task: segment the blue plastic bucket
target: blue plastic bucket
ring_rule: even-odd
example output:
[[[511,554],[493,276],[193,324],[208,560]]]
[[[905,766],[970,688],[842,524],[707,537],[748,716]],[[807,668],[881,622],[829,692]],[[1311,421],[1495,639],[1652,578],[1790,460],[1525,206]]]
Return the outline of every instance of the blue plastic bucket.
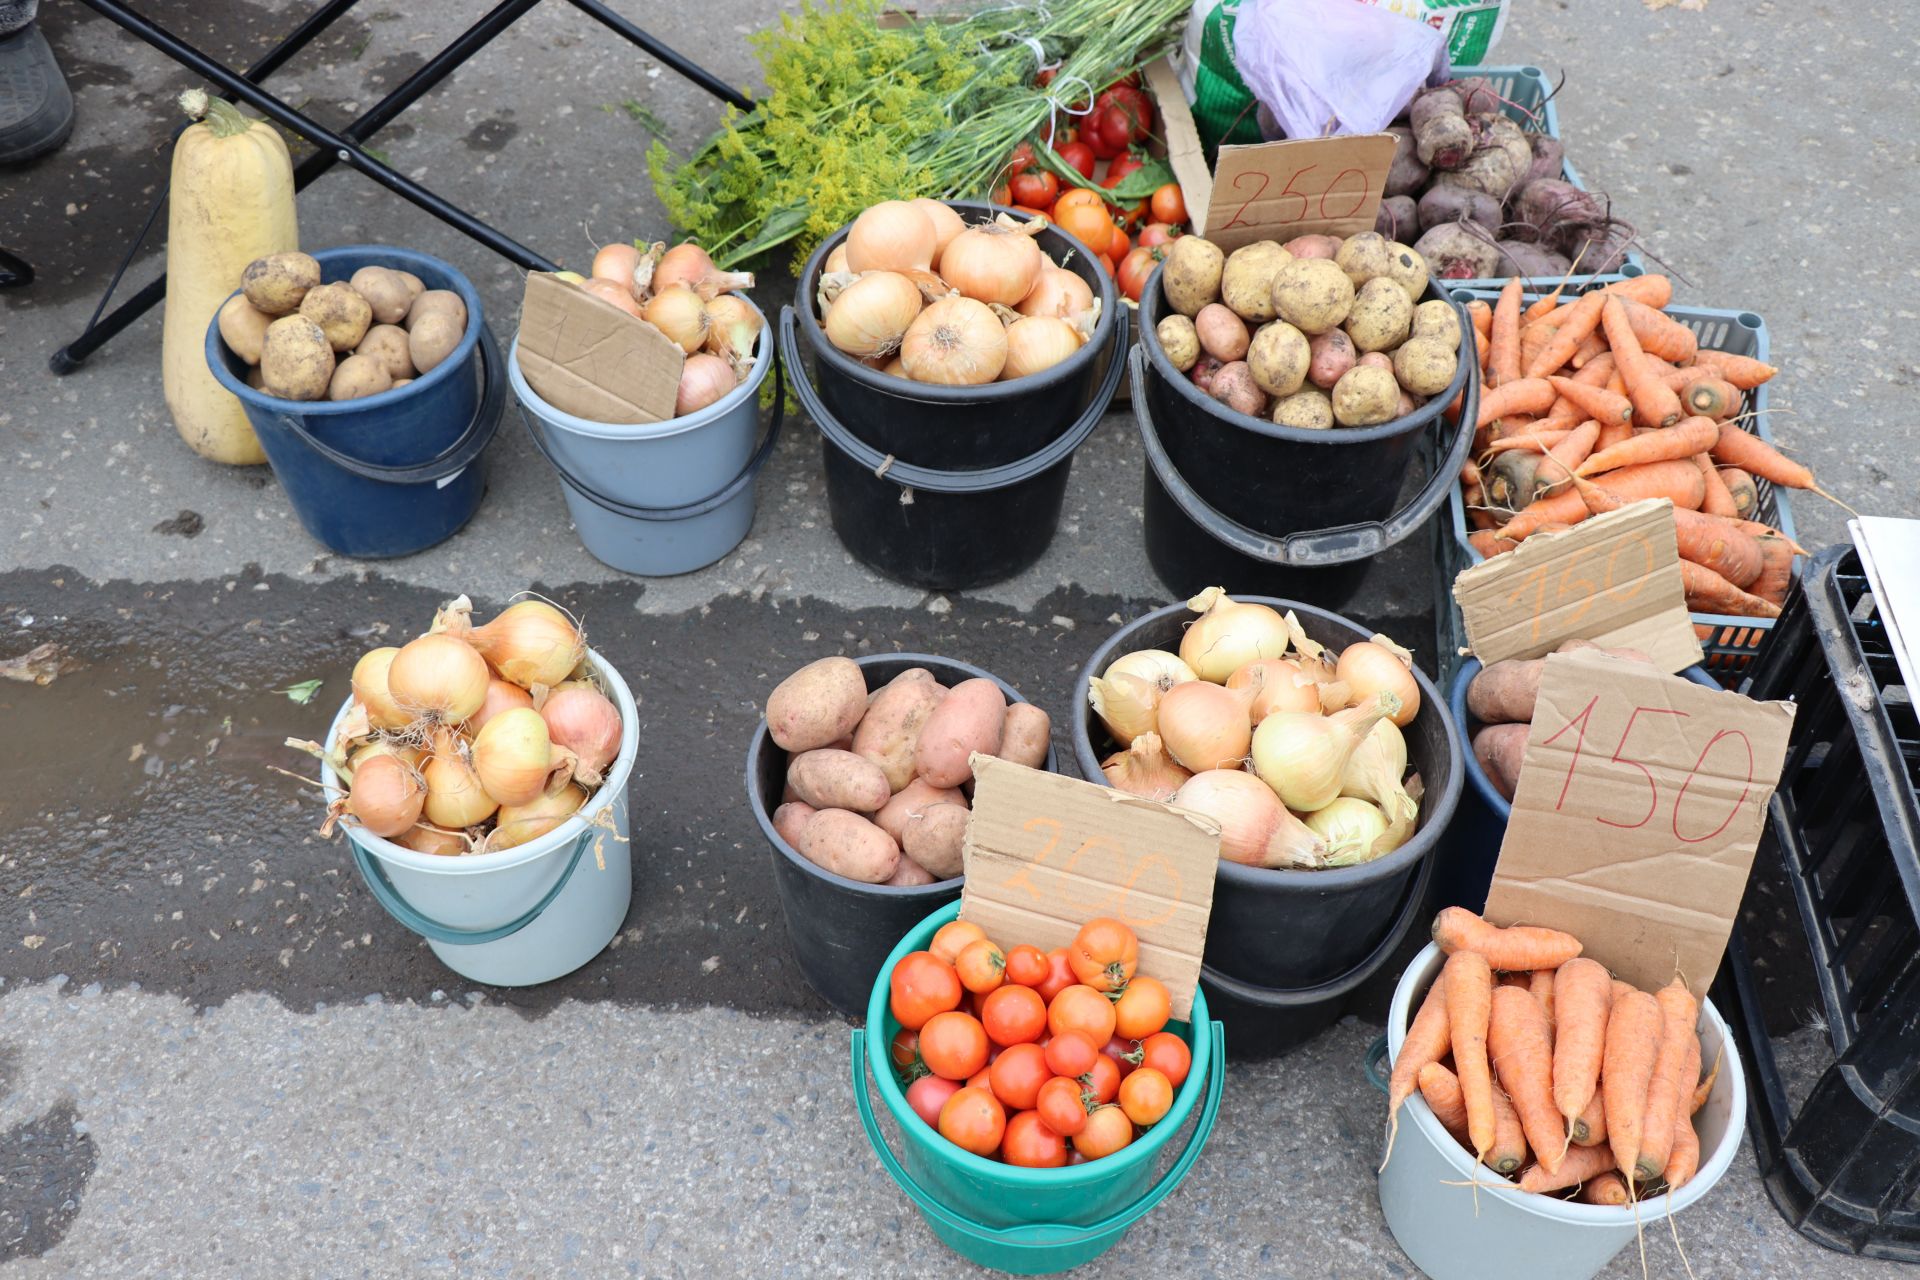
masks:
[[[459,293],[469,318],[461,341],[445,361],[403,387],[349,401],[294,401],[275,397],[245,384],[246,362],[226,348],[214,319],[205,339],[211,373],[240,401],[298,518],[310,535],[336,553],[362,558],[388,558],[412,554],[442,542],[463,527],[477,510],[486,486],[482,454],[498,428],[508,385],[500,353],[485,325],[480,298],[470,282],[449,264],[423,253],[380,246],[351,246],[315,252],[325,282],[347,281],[362,266],[383,266],[414,273],[427,287]]]
[[[1459,669],[1449,690],[1449,702],[1465,776],[1458,807],[1438,850],[1432,890],[1434,908],[1457,904],[1478,913],[1483,910],[1511,812],[1511,803],[1498,792],[1473,755],[1472,738],[1480,723],[1471,719],[1466,704],[1468,684],[1483,667],[1478,659],[1468,658]],[[1717,691],[1723,687],[1699,665],[1682,672],[1688,680]]]
[[[1018,1274],[1051,1274],[1089,1263],[1117,1243],[1127,1230],[1180,1184],[1202,1152],[1217,1118],[1224,1084],[1224,1038],[1220,1023],[1209,1021],[1204,994],[1196,988],[1190,1023],[1170,1022],[1167,1028],[1189,1042],[1192,1064],[1167,1116],[1119,1153],[1081,1164],[1054,1169],[1019,1168],[969,1153],[943,1138],[909,1107],[890,1062],[890,1043],[900,1026],[889,1011],[889,974],[906,953],[925,949],[938,927],[958,917],[960,903],[952,903],[927,917],[895,946],[874,985],[867,1012],[867,1029],[852,1032],[853,1093],[865,1133],[886,1171],[919,1210],[936,1236],[960,1255],[980,1265]],[[868,1073],[902,1137],[904,1158],[894,1154],[879,1126],[868,1090]],[[1191,1118],[1194,1129],[1169,1168],[1155,1180],[1156,1158]]]

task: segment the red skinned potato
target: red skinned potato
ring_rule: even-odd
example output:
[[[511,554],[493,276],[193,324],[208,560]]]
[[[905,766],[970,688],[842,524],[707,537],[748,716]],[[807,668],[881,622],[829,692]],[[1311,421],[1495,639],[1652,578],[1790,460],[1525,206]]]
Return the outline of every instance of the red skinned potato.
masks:
[[[801,854],[824,869],[847,878],[875,884],[884,883],[895,874],[900,856],[900,848],[886,833],[859,814],[839,809],[823,809],[811,818],[801,832],[796,847]]]
[[[1340,237],[1328,235],[1303,235],[1286,243],[1283,247],[1295,258],[1317,258],[1332,259],[1337,253],[1342,242]]]
[[[1234,361],[1222,366],[1214,376],[1209,392],[1213,398],[1237,412],[1254,416],[1264,416],[1267,404],[1267,394],[1254,379],[1250,365],[1244,361]]]
[[[828,657],[806,665],[783,680],[769,695],[765,714],[774,743],[789,752],[802,752],[824,747],[851,734],[866,711],[868,695],[864,677],[857,664],[845,657]]]
[[[913,820],[929,807],[938,804],[967,805],[967,797],[957,788],[939,788],[931,786],[922,779],[915,778],[883,806],[874,817],[875,823],[897,842],[904,844],[906,831]]]
[[[1475,759],[1497,791],[1510,802],[1513,797],[1531,725],[1523,724],[1489,724],[1475,733],[1472,742]]]
[[[780,804],[771,817],[776,831],[788,844],[798,848],[800,833],[818,810],[802,801],[795,800]]]
[[[956,787],[973,777],[969,757],[975,751],[994,756],[1000,748],[1007,702],[1001,689],[992,679],[974,678],[957,683],[928,717],[917,740],[914,753],[915,773],[935,787]]]
[[[1050,745],[1051,719],[1043,709],[1028,703],[1013,703],[1008,706],[1005,714],[1001,746],[997,754],[1004,760],[1038,769],[1044,762]]]
[[[883,883],[890,887],[917,887],[936,883],[935,877],[911,858],[903,855],[899,858],[893,875]]]
[[[906,828],[903,843],[907,855],[940,880],[950,879],[962,875],[964,839],[970,811],[961,805],[934,804],[925,808]]]
[[[1193,320],[1203,351],[1225,363],[1243,360],[1252,337],[1244,320],[1222,303],[1211,303],[1201,309]]]
[[[913,757],[915,743],[928,717],[947,692],[925,668],[914,668],[902,673],[876,693],[853,736],[851,749],[858,755],[875,763],[885,774],[891,792],[896,793],[908,785],[914,776]]]
[[[885,774],[877,764],[851,752],[829,748],[822,748],[794,755],[789,763],[787,778],[789,784],[802,801],[819,809],[845,809],[860,813],[876,813],[893,794]]]
[[[1358,360],[1358,354],[1352,340],[1343,329],[1335,328],[1309,338],[1310,362],[1307,380],[1323,390],[1330,390]]]

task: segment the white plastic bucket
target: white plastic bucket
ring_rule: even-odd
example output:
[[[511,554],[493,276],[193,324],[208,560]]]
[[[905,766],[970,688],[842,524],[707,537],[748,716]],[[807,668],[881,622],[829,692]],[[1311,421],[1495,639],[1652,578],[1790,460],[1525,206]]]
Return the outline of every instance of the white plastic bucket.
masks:
[[[529,385],[520,366],[517,334],[506,365],[531,438],[559,475],[571,518],[587,551],[613,568],[640,576],[669,576],[693,571],[723,558],[747,536],[755,513],[754,481],[773,450],[782,423],[784,396],[776,396],[773,422],[757,451],[754,444],[760,423],[759,392],[775,359],[773,337],[763,326],[748,377],[721,400],[693,414],[649,424],[609,424],[575,417],[544,401]]]
[[[1523,1192],[1474,1162],[1473,1156],[1448,1134],[1417,1091],[1403,1106],[1392,1156],[1379,1177],[1380,1202],[1391,1232],[1411,1260],[1434,1280],[1592,1280],[1619,1251],[1635,1242],[1636,1220],[1642,1230],[1666,1232],[1664,1218],[1703,1198],[1728,1170],[1742,1138],[1746,1109],[1744,1075],[1729,1029],[1710,1002],[1702,1001],[1699,1031],[1705,1063],[1724,1054],[1716,1083],[1695,1119],[1703,1150],[1698,1174],[1675,1194],[1646,1198],[1636,1207],[1594,1206]],[[1446,957],[1431,943],[1414,958],[1395,991],[1387,1025],[1389,1062],[1397,1057],[1416,1006],[1439,973]],[[1477,1175],[1481,1181],[1476,1215],[1475,1188],[1463,1184]]]
[[[556,979],[584,965],[608,945],[624,920],[632,896],[627,787],[638,751],[637,711],[628,687],[609,663],[590,650],[588,656],[623,719],[621,746],[601,785],[579,812],[549,834],[502,852],[465,856],[424,855],[370,834],[354,824],[344,826],[365,883],[389,914],[427,939],[432,952],[456,974],[494,986],[528,986]],[[340,794],[337,775],[323,764],[322,775],[329,803]],[[352,703],[350,698],[327,733],[329,744]]]

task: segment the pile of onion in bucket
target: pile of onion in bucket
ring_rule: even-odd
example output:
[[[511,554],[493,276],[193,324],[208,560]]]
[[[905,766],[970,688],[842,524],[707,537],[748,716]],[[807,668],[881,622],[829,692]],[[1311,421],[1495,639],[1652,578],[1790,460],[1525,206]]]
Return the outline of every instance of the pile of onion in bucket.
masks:
[[[1044,371],[1070,358],[1095,333],[1100,307],[1084,279],[1049,259],[1034,237],[1049,224],[1044,217],[1023,221],[1003,212],[989,223],[969,225],[946,204],[922,197],[911,201],[885,201],[864,211],[825,262],[815,297],[824,331],[833,347],[878,371],[922,383],[963,386],[1008,381]]]
[[[754,362],[756,341],[765,327],[761,314],[731,292],[753,288],[753,274],[720,271],[702,248],[688,241],[669,248],[662,242],[608,243],[597,252],[588,278],[566,270],[555,275],[657,328],[686,352],[674,416],[692,414],[717,402],[746,378]]]
[[[1403,727],[1412,722],[1422,704],[1409,653],[1382,634],[1334,653],[1306,635],[1296,614],[1233,599],[1212,586],[1187,602],[1199,616],[1189,624],[1176,653],[1154,648],[1125,654],[1089,682],[1088,701],[1121,748],[1101,764],[1110,786],[1208,815],[1222,823],[1221,856],[1243,864],[1271,868],[1312,869],[1356,865],[1378,858],[1405,843],[1415,831],[1423,788],[1417,773],[1409,776]]]
[[[497,852],[525,844],[557,828],[590,800],[620,749],[623,727],[619,709],[598,685],[579,626],[566,612],[540,599],[520,599],[484,626],[474,626],[469,599],[462,595],[439,610],[428,632],[403,645],[372,649],[358,660],[352,674],[353,703],[328,744],[289,739],[287,744],[309,751],[333,766],[347,792],[331,808],[322,835],[343,821],[417,852],[448,855]]]

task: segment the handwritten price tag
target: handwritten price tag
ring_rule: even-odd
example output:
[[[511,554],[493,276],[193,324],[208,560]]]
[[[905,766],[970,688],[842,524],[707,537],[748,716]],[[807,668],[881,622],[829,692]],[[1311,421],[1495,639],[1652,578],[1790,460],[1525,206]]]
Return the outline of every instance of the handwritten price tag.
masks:
[[[1330,234],[1344,237],[1373,229],[1395,147],[1392,135],[1380,134],[1282,141],[1245,146],[1224,146],[1219,151],[1204,224],[1206,237],[1228,251],[1260,240],[1286,241],[1305,234]]]
[[[961,915],[1007,946],[1028,942],[1045,950],[1067,945],[1084,922],[1104,915],[1127,923],[1140,938],[1140,970],[1168,985],[1175,1017],[1187,1017],[1198,980],[1218,861],[1218,828],[1210,820],[1096,785],[975,754],[975,791],[964,851],[965,882]]]
[[[1626,647],[1645,651],[1662,670],[1677,672],[1701,661],[1703,654],[1686,609],[1670,500],[1643,501],[1584,522],[1562,533],[1533,535],[1514,550],[1461,572],[1452,590],[1463,615],[1471,648],[1484,664],[1508,658],[1533,658],[1551,652],[1568,639],[1588,639],[1603,647]]]
[[[1562,929],[1581,938],[1590,954],[1636,986],[1654,990],[1681,973],[1698,994],[1711,984],[1742,897],[1771,794],[1784,759],[1793,713],[1790,703],[1760,703],[1654,671],[1648,665],[1585,651],[1548,657],[1486,916],[1500,924],[1527,923]]]

